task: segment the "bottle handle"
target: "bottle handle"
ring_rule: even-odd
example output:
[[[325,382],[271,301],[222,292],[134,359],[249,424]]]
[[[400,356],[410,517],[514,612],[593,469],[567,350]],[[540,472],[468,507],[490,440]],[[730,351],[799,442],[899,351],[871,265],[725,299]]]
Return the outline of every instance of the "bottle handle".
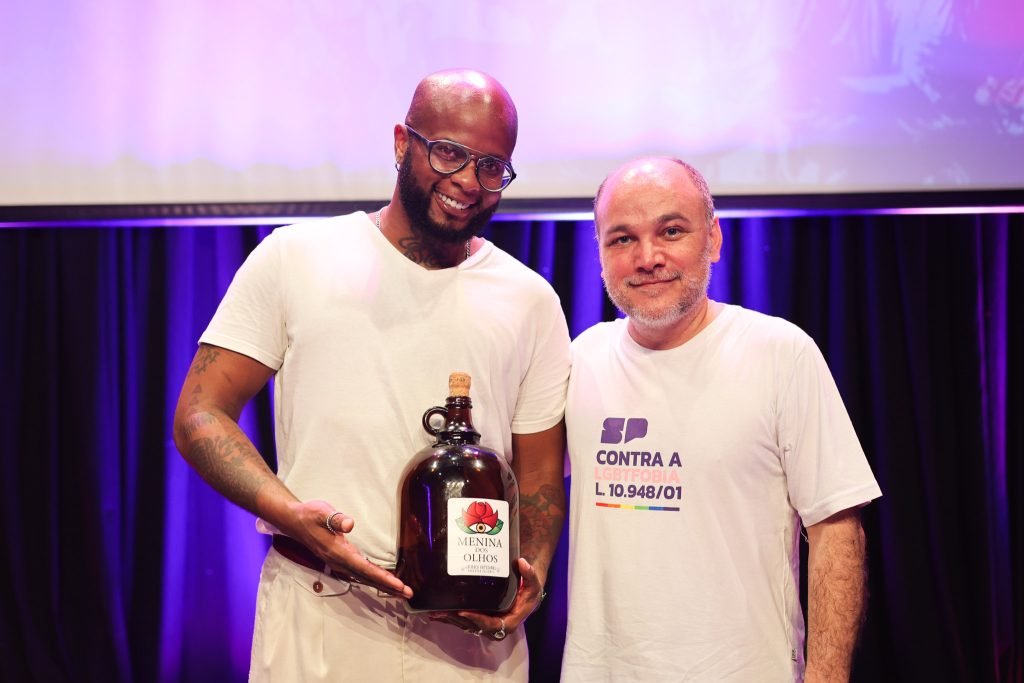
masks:
[[[431,435],[436,437],[447,426],[447,416],[448,412],[446,407],[436,406],[427,410],[424,414],[422,420],[422,424],[425,430]],[[443,424],[440,428],[433,427],[430,423],[430,419],[436,415],[442,415],[446,418]]]

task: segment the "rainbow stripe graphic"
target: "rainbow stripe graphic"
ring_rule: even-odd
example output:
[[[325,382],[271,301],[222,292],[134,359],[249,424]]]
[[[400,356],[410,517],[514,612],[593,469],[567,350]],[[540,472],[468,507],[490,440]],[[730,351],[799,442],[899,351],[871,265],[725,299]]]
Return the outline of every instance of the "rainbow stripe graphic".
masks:
[[[596,502],[596,506],[601,507],[633,510],[646,511],[680,511],[679,507],[650,506],[636,505],[614,504],[610,503]]]

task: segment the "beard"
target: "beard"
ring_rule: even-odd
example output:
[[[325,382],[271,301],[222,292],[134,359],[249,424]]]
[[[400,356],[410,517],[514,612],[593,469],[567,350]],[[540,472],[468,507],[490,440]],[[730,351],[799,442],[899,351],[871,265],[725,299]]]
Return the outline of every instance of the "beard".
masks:
[[[652,329],[665,329],[691,317],[707,296],[711,273],[711,241],[708,240],[695,268],[691,273],[684,273],[677,270],[665,271],[660,274],[660,279],[670,279],[678,277],[684,286],[675,301],[646,300],[642,295],[630,291],[630,283],[634,278],[625,278],[619,282],[610,282],[602,269],[602,280],[608,296],[618,309],[625,314],[635,323],[642,327]],[[638,283],[642,278],[635,278]]]
[[[430,217],[429,212],[432,200],[431,191],[421,189],[417,184],[412,171],[412,154],[406,154],[399,167],[398,178],[399,198],[405,211],[411,222],[411,228],[424,239],[449,244],[463,243],[482,232],[498,208],[498,202],[472,217],[464,228],[456,230],[435,221]]]

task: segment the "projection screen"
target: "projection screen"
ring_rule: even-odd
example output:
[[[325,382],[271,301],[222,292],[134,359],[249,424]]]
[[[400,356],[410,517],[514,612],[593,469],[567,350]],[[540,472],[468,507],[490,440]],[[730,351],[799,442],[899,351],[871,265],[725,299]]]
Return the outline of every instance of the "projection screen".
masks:
[[[0,27],[0,205],[377,200],[389,197],[394,180],[392,134],[420,77],[439,68],[470,66],[492,73],[510,89],[520,111],[520,143],[512,160],[519,175],[506,198],[590,197],[603,177],[617,164],[640,153],[682,156],[704,171],[718,196],[1024,188],[1024,4],[1018,1],[762,0],[667,2],[604,0],[559,2],[396,1],[156,0],[5,2]]]

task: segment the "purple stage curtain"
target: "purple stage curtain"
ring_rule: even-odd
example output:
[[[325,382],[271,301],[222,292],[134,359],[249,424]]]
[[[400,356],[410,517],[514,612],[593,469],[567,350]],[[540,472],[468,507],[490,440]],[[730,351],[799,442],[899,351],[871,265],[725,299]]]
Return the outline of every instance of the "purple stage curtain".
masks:
[[[240,262],[273,227],[50,227],[0,230],[0,351],[3,361],[0,413],[0,508],[5,542],[0,567],[0,679],[7,681],[243,681],[246,677],[256,584],[266,539],[255,532],[252,516],[224,502],[179,458],[171,439],[170,422],[177,394],[201,333]],[[791,319],[814,337],[828,360],[885,496],[863,511],[869,544],[871,602],[854,673],[856,681],[1021,681],[1024,674],[1024,289],[1024,214],[936,215],[848,215],[723,219],[723,258],[713,271],[711,297]],[[591,221],[504,221],[491,225],[488,237],[550,280],[560,295],[572,335],[616,313],[603,295]],[[565,626],[565,543],[563,537],[542,609],[529,621],[533,681],[557,681]],[[273,441],[269,394],[265,390],[245,412],[243,425],[273,466]]]

